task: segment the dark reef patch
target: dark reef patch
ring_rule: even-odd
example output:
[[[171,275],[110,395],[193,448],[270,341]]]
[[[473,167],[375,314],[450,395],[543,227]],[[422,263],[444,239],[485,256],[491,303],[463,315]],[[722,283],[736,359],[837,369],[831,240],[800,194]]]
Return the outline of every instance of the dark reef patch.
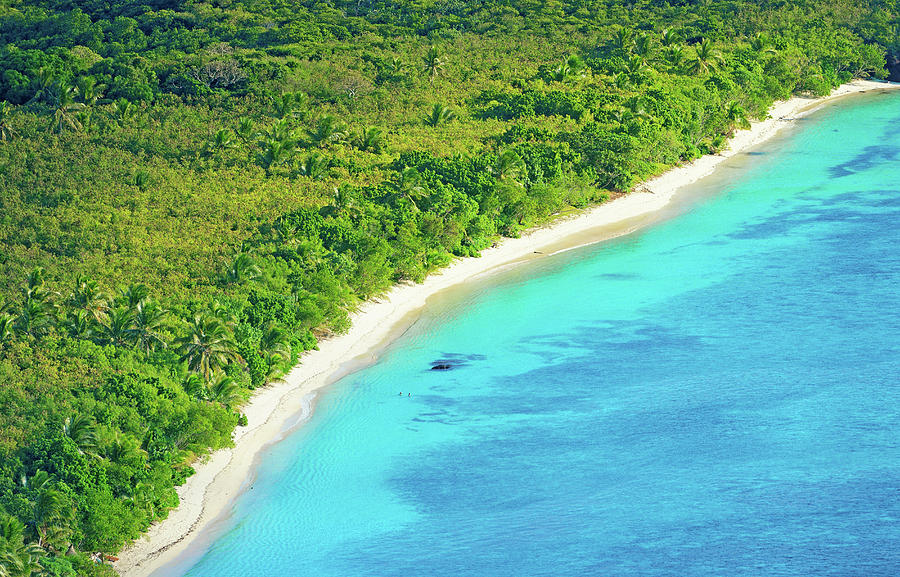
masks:
[[[444,353],[443,357],[439,358],[431,363],[430,370],[437,371],[444,371],[465,366],[475,361],[481,361],[486,359],[485,355],[480,354]]]
[[[829,168],[830,175],[834,178],[838,178],[847,176],[870,169],[878,165],[888,162],[895,161],[900,153],[900,148],[894,146],[876,145],[864,147],[862,152],[849,161],[834,166]]]

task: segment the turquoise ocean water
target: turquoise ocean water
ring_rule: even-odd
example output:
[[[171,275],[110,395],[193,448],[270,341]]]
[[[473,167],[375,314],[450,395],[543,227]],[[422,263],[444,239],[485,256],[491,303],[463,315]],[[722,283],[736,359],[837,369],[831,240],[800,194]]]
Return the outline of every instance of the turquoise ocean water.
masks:
[[[157,574],[197,577],[506,576],[897,576],[900,570],[900,94],[857,97],[815,114],[787,137],[731,164],[677,216],[631,236],[540,260],[442,297],[371,367],[347,377],[321,395],[311,421],[265,454],[252,486],[193,559]],[[428,370],[441,359],[455,365],[449,372]]]

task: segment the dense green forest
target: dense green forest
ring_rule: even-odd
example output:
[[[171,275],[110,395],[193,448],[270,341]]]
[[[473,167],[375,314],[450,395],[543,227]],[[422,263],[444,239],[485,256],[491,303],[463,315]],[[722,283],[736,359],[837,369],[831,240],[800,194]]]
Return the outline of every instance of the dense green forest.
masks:
[[[420,282],[429,272],[566,211],[607,200],[671,166],[718,150],[732,132],[795,92],[819,95],[856,76],[887,77],[896,60],[899,3],[882,0],[702,1],[536,0],[147,0],[0,0],[0,577],[108,575],[112,569],[89,561],[90,552],[114,553],[178,503],[174,488],[191,474],[194,459],[231,442],[231,431],[246,422],[239,409],[252,390],[280,377],[323,337],[346,330],[353,307],[400,281]]]

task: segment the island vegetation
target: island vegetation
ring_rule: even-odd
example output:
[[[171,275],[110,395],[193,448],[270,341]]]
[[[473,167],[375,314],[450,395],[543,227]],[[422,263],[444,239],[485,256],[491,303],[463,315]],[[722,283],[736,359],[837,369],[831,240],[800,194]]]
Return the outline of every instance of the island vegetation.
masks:
[[[772,102],[801,92],[818,96],[855,77],[886,77],[898,51],[898,5],[884,0],[632,0],[208,0],[107,0],[0,0],[0,577],[109,575],[112,569],[89,558],[94,552],[114,553],[179,503],[174,488],[190,476],[195,459],[231,443],[233,429],[246,423],[240,407],[253,390],[283,376],[320,339],[347,330],[354,307],[401,281],[420,282],[430,272],[567,210],[605,201],[667,168],[719,150],[733,131],[764,115]]]

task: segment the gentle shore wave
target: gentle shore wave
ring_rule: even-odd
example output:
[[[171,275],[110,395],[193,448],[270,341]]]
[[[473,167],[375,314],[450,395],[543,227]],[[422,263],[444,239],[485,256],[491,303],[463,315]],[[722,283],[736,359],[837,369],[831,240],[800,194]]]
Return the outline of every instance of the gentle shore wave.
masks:
[[[233,448],[217,451],[204,461],[195,465],[196,473],[177,489],[181,503],[165,520],[152,526],[146,535],[122,551],[115,568],[124,577],[146,577],[186,553],[203,529],[226,513],[233,502],[243,491],[263,449],[284,437],[287,432],[306,421],[313,409],[315,392],[360,367],[376,360],[378,353],[408,326],[412,315],[423,307],[431,296],[475,278],[539,256],[557,253],[629,233],[653,221],[653,216],[668,205],[678,190],[708,175],[725,160],[771,138],[781,130],[830,101],[850,94],[896,88],[900,85],[866,81],[857,81],[840,87],[827,97],[815,99],[797,98],[774,104],[768,119],[753,123],[749,130],[738,131],[722,154],[705,156],[689,164],[677,167],[636,187],[636,192],[533,231],[517,239],[505,239],[499,246],[484,251],[481,257],[463,259],[428,277],[424,283],[398,285],[381,298],[366,303],[354,314],[352,327],[348,333],[319,343],[319,350],[308,352],[283,381],[259,390],[244,408],[249,425],[235,430]]]

